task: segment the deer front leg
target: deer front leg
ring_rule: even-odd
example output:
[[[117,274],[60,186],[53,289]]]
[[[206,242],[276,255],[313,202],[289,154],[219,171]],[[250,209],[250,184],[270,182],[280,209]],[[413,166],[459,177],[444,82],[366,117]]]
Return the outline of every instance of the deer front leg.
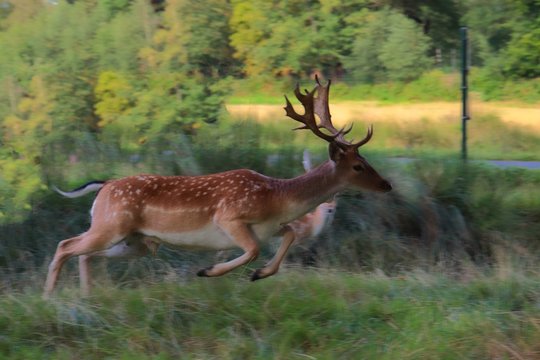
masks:
[[[294,241],[296,236],[294,231],[291,227],[287,225],[278,234],[282,235],[282,240],[280,245],[275,255],[270,262],[265,265],[265,267],[256,270],[252,275],[251,280],[253,281],[265,278],[277,273],[282,262],[289,248]]]
[[[197,275],[203,277],[211,277],[220,276],[240,266],[248,263],[256,259],[259,254],[259,249],[255,234],[253,232],[246,224],[239,221],[218,221],[216,223],[230,238],[234,240],[239,247],[244,250],[244,254],[232,260],[225,262],[216,264],[207,268],[201,270],[197,272]]]

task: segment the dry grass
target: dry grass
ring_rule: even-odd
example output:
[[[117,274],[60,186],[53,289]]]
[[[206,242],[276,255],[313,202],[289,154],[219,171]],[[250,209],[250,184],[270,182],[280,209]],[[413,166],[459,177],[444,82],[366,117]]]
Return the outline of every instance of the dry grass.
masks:
[[[458,122],[460,118],[461,106],[459,102],[440,102],[405,104],[383,104],[372,101],[364,102],[345,102],[333,104],[331,109],[336,125],[343,125],[360,120],[364,123],[391,122],[405,123],[426,120],[450,123],[454,121]],[[481,102],[476,100],[471,103],[471,114],[472,118],[485,115],[495,115],[506,123],[524,126],[540,135],[540,106],[497,102]],[[281,105],[266,105],[247,104],[243,105],[228,105],[227,109],[234,118],[250,118],[263,121],[283,119],[284,113]]]

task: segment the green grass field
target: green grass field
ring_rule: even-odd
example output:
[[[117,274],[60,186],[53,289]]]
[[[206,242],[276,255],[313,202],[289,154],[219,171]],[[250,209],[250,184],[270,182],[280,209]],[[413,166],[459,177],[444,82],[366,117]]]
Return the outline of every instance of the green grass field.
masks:
[[[65,288],[52,300],[42,300],[37,288],[18,293],[4,293],[0,298],[0,357],[14,359],[325,359],[529,359],[540,357],[540,279],[539,275],[477,277],[473,280],[457,279],[448,276],[417,273],[391,278],[375,274],[370,275],[311,269],[285,269],[275,277],[251,284],[241,270],[224,278],[183,280],[172,276],[157,282],[126,284],[122,287],[99,286],[90,298],[81,298],[73,287]]]

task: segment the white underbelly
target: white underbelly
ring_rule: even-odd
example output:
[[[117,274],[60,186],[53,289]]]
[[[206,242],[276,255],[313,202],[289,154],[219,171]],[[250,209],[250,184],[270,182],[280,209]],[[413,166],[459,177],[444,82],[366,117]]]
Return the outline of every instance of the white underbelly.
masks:
[[[162,232],[143,229],[139,231],[145,235],[154,237],[160,240],[161,243],[174,247],[198,249],[219,250],[229,249],[238,246],[226,233],[214,224],[210,224],[202,228],[197,230],[178,233],[168,232]]]

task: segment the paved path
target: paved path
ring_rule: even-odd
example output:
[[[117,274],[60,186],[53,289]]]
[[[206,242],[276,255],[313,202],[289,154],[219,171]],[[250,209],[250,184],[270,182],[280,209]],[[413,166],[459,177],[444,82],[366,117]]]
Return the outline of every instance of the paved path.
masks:
[[[473,162],[480,163],[484,163],[498,167],[503,168],[510,168],[514,167],[519,168],[524,168],[534,170],[540,170],[540,161],[525,161],[503,160],[470,160]],[[417,159],[409,158],[391,158],[391,160],[396,161],[402,163],[408,163]]]
[[[487,160],[485,161],[479,161],[481,162],[485,162],[495,166],[505,168],[513,167],[528,168],[526,169],[540,170],[540,161],[522,161],[500,160]]]

